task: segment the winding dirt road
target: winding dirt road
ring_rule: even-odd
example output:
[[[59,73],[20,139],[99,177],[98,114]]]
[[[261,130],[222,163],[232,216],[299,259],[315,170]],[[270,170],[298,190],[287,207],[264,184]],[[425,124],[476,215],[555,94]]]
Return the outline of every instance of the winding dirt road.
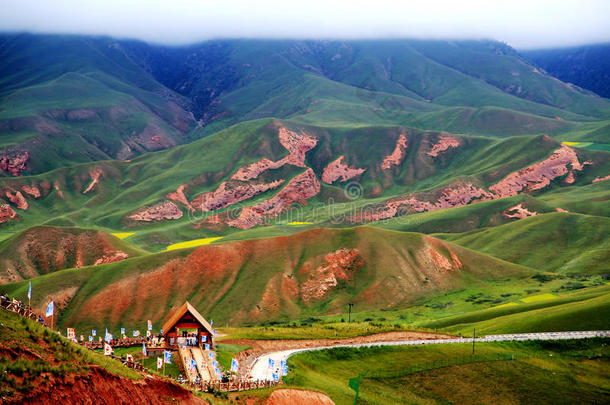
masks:
[[[406,332],[391,332],[382,334],[363,337],[322,341],[327,345],[314,345],[321,340],[285,341],[259,341],[261,348],[272,345],[264,342],[276,342],[275,347],[284,345],[293,347],[266,353],[257,357],[252,366],[248,376],[254,380],[270,380],[274,378],[273,374],[279,374],[280,364],[296,353],[340,347],[355,347],[389,346],[433,344],[472,343],[473,338],[457,338],[446,335]],[[530,333],[495,335],[488,335],[474,340],[477,342],[513,341],[536,340],[546,340],[579,339],[597,337],[610,337],[610,330],[603,331],[583,331],[561,332]],[[400,334],[404,339],[387,339],[393,334]],[[240,344],[248,342],[251,346],[254,341],[248,340]],[[418,334],[420,338],[413,338]]]

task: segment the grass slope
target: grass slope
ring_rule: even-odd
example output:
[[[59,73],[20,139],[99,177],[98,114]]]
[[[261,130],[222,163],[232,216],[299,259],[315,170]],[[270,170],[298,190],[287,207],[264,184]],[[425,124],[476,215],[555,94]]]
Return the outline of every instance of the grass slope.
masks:
[[[16,234],[0,243],[0,261],[2,268],[0,272],[0,279],[5,282],[36,277],[42,274],[64,269],[92,265],[98,260],[105,261],[112,260],[113,255],[119,251],[131,257],[137,257],[147,252],[134,247],[128,243],[102,231],[88,230],[79,228],[38,226]]]
[[[318,229],[287,237],[260,239],[205,246],[150,255],[101,266],[59,271],[32,280],[33,290],[42,292],[33,296],[33,307],[43,307],[49,298],[60,301],[60,324],[83,328],[120,327],[142,328],[148,318],[158,327],[170,310],[188,300],[207,317],[217,320],[219,325],[278,320],[341,312],[348,301],[355,301],[361,310],[397,307],[421,298],[434,295],[441,291],[484,285],[498,279],[524,280],[533,274],[533,270],[505,262],[419,234],[401,233],[366,227],[337,230]],[[316,269],[331,265],[347,273],[347,279],[338,272],[336,283],[327,284],[326,273],[319,273]],[[328,254],[340,252],[340,249],[356,249],[357,258],[350,262],[339,261]],[[10,295],[22,296],[27,290],[26,282],[2,285]],[[438,263],[445,260],[451,269],[441,267]],[[458,259],[461,264],[460,268],[455,264]]]
[[[607,338],[582,341],[478,344],[476,348],[477,357],[471,358],[472,346],[464,344],[350,349],[335,349],[299,354],[289,359],[290,374],[283,380],[290,386],[321,391],[327,394],[338,404],[353,404],[355,393],[348,385],[349,379],[365,374],[360,381],[358,403],[369,404],[388,404],[403,403],[426,404],[451,403],[537,403],[544,404],[567,403],[606,403],[610,397],[609,384]],[[431,370],[410,373],[415,367]]]
[[[543,215],[534,216],[491,228],[477,230],[460,234],[446,234],[444,238],[458,244],[511,262],[538,269],[561,273],[610,274],[610,220],[606,217],[591,216],[571,213],[548,213]]]

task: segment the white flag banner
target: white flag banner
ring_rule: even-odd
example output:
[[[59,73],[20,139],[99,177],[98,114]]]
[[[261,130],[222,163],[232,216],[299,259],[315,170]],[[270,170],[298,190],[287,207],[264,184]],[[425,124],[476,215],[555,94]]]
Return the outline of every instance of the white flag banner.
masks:
[[[106,355],[108,356],[112,354],[112,347],[107,343],[105,343],[104,348],[104,355]]]
[[[161,357],[157,357],[157,369],[161,369],[163,366],[163,358]]]
[[[48,305],[46,311],[45,316],[48,317],[52,316],[54,312],[54,303],[52,300]]]

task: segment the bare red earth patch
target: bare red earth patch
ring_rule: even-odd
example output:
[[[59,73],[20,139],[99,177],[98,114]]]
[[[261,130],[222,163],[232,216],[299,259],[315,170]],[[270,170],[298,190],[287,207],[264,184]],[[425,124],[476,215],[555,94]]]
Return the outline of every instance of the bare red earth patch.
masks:
[[[334,161],[327,165],[324,169],[322,175],[322,181],[326,183],[330,184],[338,180],[342,182],[357,176],[367,171],[364,169],[349,167],[341,161],[345,160],[343,155]]]
[[[149,222],[154,221],[158,221],[166,219],[178,219],[182,217],[183,213],[175,203],[166,200],[158,203],[152,206],[142,208],[131,214],[127,218],[131,220]]]
[[[505,197],[515,195],[519,193],[538,190],[542,189],[550,185],[551,180],[565,175],[572,171],[582,171],[585,165],[592,164],[588,161],[581,164],[575,151],[564,144],[560,149],[555,150],[552,155],[540,162],[534,164],[517,172],[513,172],[504,179],[488,188],[499,197]]]
[[[29,155],[28,151],[14,151],[8,152],[4,151],[6,152],[0,153],[0,168],[4,171],[9,173],[14,176],[20,176],[22,171],[26,170],[29,159]]]
[[[384,158],[381,164],[381,169],[388,169],[393,166],[397,166],[401,164],[406,154],[407,144],[407,139],[405,134],[401,134],[398,139],[394,151],[389,155]]]
[[[256,205],[244,208],[236,219],[227,221],[228,225],[236,228],[247,229],[264,223],[264,217],[272,218],[291,208],[292,203],[303,202],[316,195],[320,192],[320,184],[311,168],[309,168],[303,173],[295,177],[275,196]]]
[[[354,272],[362,266],[363,262],[360,252],[356,249],[340,249],[332,253],[327,254],[325,257],[326,264],[317,268],[309,273],[309,279],[302,284],[300,288],[300,293],[302,300],[306,303],[324,298],[330,291],[338,285],[338,280],[349,281],[352,277]]]
[[[440,136],[437,143],[432,146],[430,150],[426,154],[432,157],[438,157],[440,153],[444,152],[451,148],[456,148],[460,146],[460,141],[454,137],[446,136]]]
[[[518,204],[518,205],[511,207],[507,209],[503,212],[504,217],[508,218],[521,219],[533,216],[539,215],[537,212],[531,211],[523,205],[523,203]]]

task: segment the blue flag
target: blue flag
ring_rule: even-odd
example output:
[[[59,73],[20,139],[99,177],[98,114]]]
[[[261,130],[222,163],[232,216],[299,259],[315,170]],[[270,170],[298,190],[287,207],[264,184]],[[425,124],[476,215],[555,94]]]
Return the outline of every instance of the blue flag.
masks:
[[[28,295],[28,299],[31,299],[31,294],[32,290],[31,281],[29,283]]]
[[[93,342],[93,336],[89,336],[89,342]]]
[[[232,359],[231,367],[231,371],[236,372],[237,372],[239,368],[238,361],[236,359]]]
[[[48,305],[46,311],[46,317],[49,317],[53,315],[54,311],[54,304],[52,300]]]
[[[142,348],[143,354],[146,358],[147,355],[146,346],[144,342]]]
[[[164,360],[166,364],[171,364],[171,360],[172,354],[170,351],[164,351]]]
[[[96,336],[96,331],[94,328],[92,331],[92,336]]]
[[[125,333],[125,328],[121,328],[121,335],[124,335]]]
[[[191,359],[191,366],[194,368],[196,368],[197,364],[195,360],[193,359]]]

